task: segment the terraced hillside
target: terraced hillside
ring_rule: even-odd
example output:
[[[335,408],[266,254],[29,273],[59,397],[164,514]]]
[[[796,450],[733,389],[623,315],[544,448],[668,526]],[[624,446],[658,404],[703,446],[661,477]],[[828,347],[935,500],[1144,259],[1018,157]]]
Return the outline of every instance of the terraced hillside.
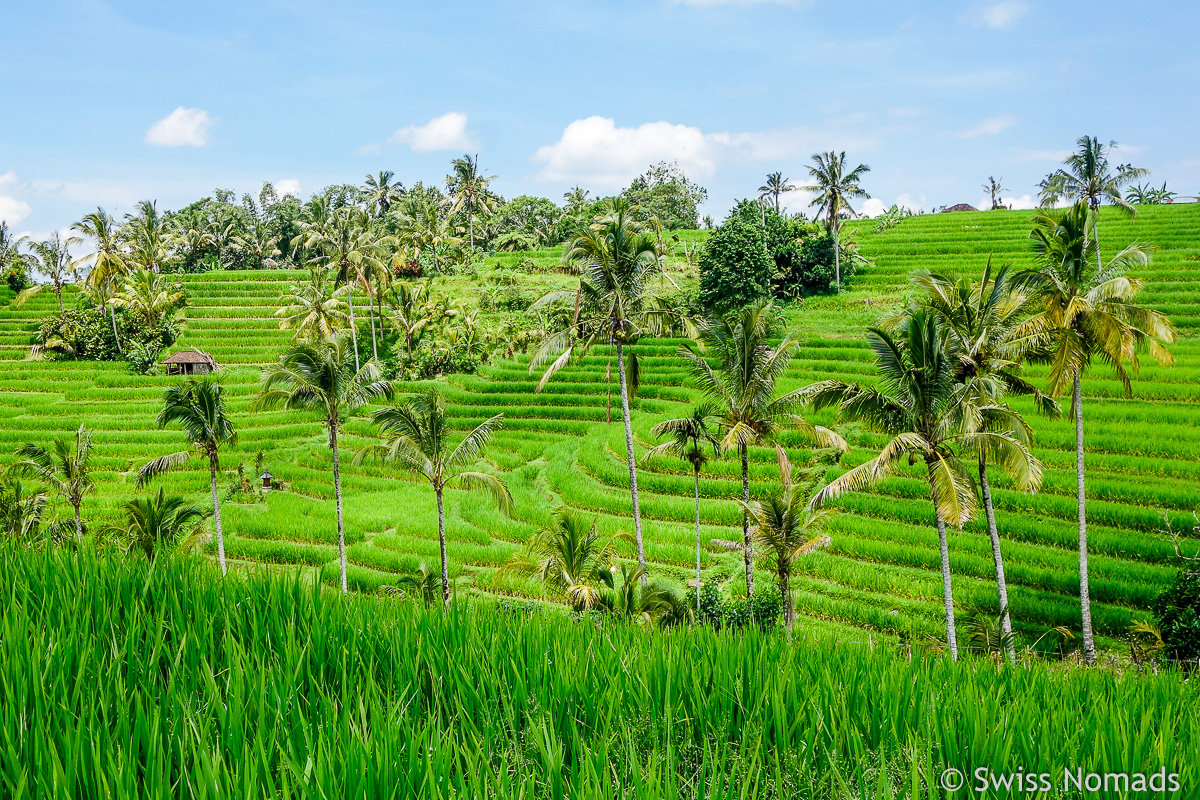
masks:
[[[1105,212],[1100,233],[1108,254],[1130,241],[1152,242],[1161,249],[1142,277],[1150,284],[1143,301],[1171,315],[1181,333],[1174,369],[1144,364],[1132,399],[1123,399],[1119,382],[1100,367],[1085,381],[1093,611],[1098,632],[1111,639],[1122,634],[1173,576],[1173,549],[1163,527],[1191,530],[1193,509],[1200,508],[1196,396],[1200,395],[1200,205],[1147,207],[1133,221]],[[630,527],[622,426],[605,422],[607,352],[599,350],[563,371],[538,395],[523,359],[492,364],[477,376],[452,376],[445,386],[453,416],[462,427],[503,411],[506,425],[487,454],[493,469],[503,472],[516,500],[512,518],[500,517],[484,496],[450,492],[448,510],[449,556],[459,590],[543,598],[538,584],[496,574],[497,569],[560,504],[588,511],[610,532]],[[240,453],[226,457],[229,468],[263,450],[271,471],[291,485],[262,504],[226,505],[227,548],[241,563],[297,564],[336,581],[335,533],[329,453],[316,420],[284,412],[248,413],[261,364],[273,361],[288,339],[271,316],[291,274],[230,272],[188,277],[188,327],[181,344],[204,348],[226,367],[241,435]],[[936,532],[924,482],[915,469],[872,490],[841,498],[829,549],[807,558],[795,592],[799,608],[812,626],[937,635],[941,611]],[[102,483],[89,505],[100,518],[111,517],[132,492],[131,470],[180,444],[179,433],[152,429],[166,377],[137,377],[118,364],[24,362],[35,320],[55,304],[51,295],[14,310],[0,294],[0,455],[24,440],[47,441],[84,423],[95,429]],[[805,345],[782,387],[788,389],[826,378],[871,382],[874,374],[861,329],[903,302],[911,269],[981,272],[986,259],[1027,264],[1031,212],[983,212],[914,217],[881,234],[867,224],[856,229],[862,253],[872,259],[843,296],[810,300],[789,314]],[[1042,420],[1018,402],[1038,433],[1037,453],[1047,467],[1044,489],[1036,496],[1015,492],[998,476],[994,490],[1015,619],[1033,633],[1078,622],[1072,424]],[[343,468],[352,584],[367,591],[438,557],[432,491],[373,465],[351,466],[348,452],[367,441],[370,427],[359,417],[349,422]],[[684,465],[658,463],[639,474],[650,570],[682,583],[693,560],[691,477]],[[711,464],[701,482],[706,579],[727,581],[736,590],[739,556],[710,543],[740,535],[738,466],[731,460]],[[667,415],[679,415],[696,397],[672,339],[639,343],[644,385],[633,405],[636,433],[645,445],[650,427]],[[990,549],[981,523],[950,534],[956,596],[961,608],[995,609]],[[764,492],[779,480],[774,450],[752,450],[754,489]],[[854,446],[839,470],[869,459],[880,439],[852,428],[843,432]],[[208,476],[197,469],[170,478],[176,490],[204,497]],[[455,279],[464,296],[478,297],[479,286]],[[794,462],[804,460],[803,442],[790,438]],[[540,287],[570,278],[538,275]]]

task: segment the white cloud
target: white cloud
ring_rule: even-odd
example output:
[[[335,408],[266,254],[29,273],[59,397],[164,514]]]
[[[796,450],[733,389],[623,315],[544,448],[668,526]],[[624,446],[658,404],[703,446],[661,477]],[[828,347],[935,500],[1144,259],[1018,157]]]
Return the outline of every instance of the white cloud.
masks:
[[[884,200],[877,198],[870,198],[865,200],[859,213],[863,216],[871,218],[877,217],[884,213],[890,206]],[[915,199],[907,192],[895,197],[894,204],[902,208],[906,208],[915,213],[919,213],[927,202],[924,194]]]
[[[987,118],[975,125],[959,133],[960,138],[972,138],[984,135],[995,135],[1016,125],[1018,121],[1014,115],[1004,114]]]
[[[147,132],[144,139],[145,143],[156,146],[175,147],[181,146],[204,147],[208,142],[208,128],[217,121],[202,109],[191,109],[179,106],[166,117],[154,124]]]
[[[661,161],[676,161],[693,179],[712,176],[721,164],[729,162],[751,163],[807,156],[813,152],[837,145],[839,149],[855,150],[870,146],[871,140],[859,134],[845,135],[799,128],[771,131],[706,133],[697,127],[663,121],[645,123],[636,127],[618,127],[612,118],[595,116],[570,122],[558,141],[538,148],[532,156],[533,161],[542,165],[535,179],[553,182],[575,182],[603,189],[621,187],[652,164]]]
[[[993,3],[975,3],[967,13],[967,21],[976,26],[984,26],[998,30],[1008,30],[1013,28],[1018,21],[1030,13],[1031,7],[1027,0],[1001,0]]]
[[[460,112],[449,112],[420,126],[410,125],[398,130],[389,138],[389,142],[407,144],[414,152],[431,152],[451,150],[469,150],[479,146],[475,138],[467,129],[467,115]],[[372,152],[370,144],[360,148],[361,152]]]
[[[281,196],[288,195],[300,197],[300,181],[297,179],[282,179],[277,181],[273,184],[276,190],[277,194]]]
[[[0,222],[6,222],[9,226],[14,226],[18,224],[28,216],[32,210],[28,203],[13,197],[0,195]]]
[[[859,213],[863,216],[873,218],[879,216],[885,212],[887,207],[885,206],[883,201],[877,198],[870,198],[864,201],[863,206]]]

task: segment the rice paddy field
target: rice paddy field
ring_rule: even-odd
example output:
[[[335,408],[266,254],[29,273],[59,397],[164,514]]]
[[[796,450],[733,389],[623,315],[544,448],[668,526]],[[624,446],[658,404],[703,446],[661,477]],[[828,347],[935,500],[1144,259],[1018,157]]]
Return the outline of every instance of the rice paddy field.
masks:
[[[1144,362],[1131,399],[1123,397],[1120,383],[1100,365],[1084,380],[1093,613],[1101,647],[1116,652],[1132,621],[1148,618],[1148,606],[1175,574],[1174,553],[1167,529],[1190,533],[1200,501],[1200,336],[1200,204],[1143,207],[1134,220],[1104,211],[1100,235],[1107,254],[1134,240],[1158,246],[1154,262],[1138,274],[1149,286],[1140,299],[1172,317],[1180,332],[1174,368]],[[501,411],[505,422],[482,467],[503,474],[515,498],[515,511],[505,518],[480,494],[449,492],[447,530],[452,575],[459,596],[502,595],[551,602],[540,585],[496,570],[561,505],[596,515],[606,532],[632,528],[618,400],[610,423],[606,421],[608,351],[598,349],[560,372],[539,395],[525,357],[495,361],[474,376],[450,375],[443,383],[454,422],[463,429]],[[261,367],[275,360],[290,339],[271,315],[294,272],[215,272],[184,277],[189,300],[181,346],[195,346],[215,356],[232,395],[242,446],[224,456],[228,471],[262,451],[270,471],[290,485],[261,503],[223,506],[228,552],[240,569],[297,572],[337,583],[336,540],[329,451],[316,418],[284,412],[249,413]],[[924,483],[915,470],[839,500],[828,550],[808,556],[794,585],[801,626],[812,634],[871,644],[942,634],[936,530]],[[0,460],[21,443],[69,435],[82,422],[94,431],[100,484],[83,511],[94,523],[112,518],[133,492],[133,472],[148,460],[181,447],[179,432],[153,428],[163,389],[175,378],[135,375],[120,363],[26,361],[37,319],[55,306],[50,292],[17,309],[5,289],[0,303]],[[826,378],[870,383],[875,375],[861,330],[905,301],[912,269],[980,274],[986,262],[1028,264],[1032,212],[999,211],[916,216],[878,234],[870,222],[854,227],[861,254],[869,260],[841,296],[811,299],[787,312],[803,347],[781,387],[785,391]],[[996,475],[994,489],[1015,621],[1029,641],[1055,626],[1079,626],[1072,427],[1070,422],[1039,419],[1028,404],[1015,402],[1034,427],[1046,477],[1040,494],[1018,493]],[[368,593],[438,556],[433,491],[402,474],[349,463],[352,450],[368,442],[372,430],[362,415],[348,421],[342,462],[351,587]],[[682,586],[694,561],[692,486],[687,464],[657,463],[639,472],[649,571]],[[641,392],[633,402],[635,432],[642,450],[656,421],[683,414],[697,397],[673,340],[646,340],[635,346],[643,363]],[[740,536],[738,464],[730,460],[712,462],[701,479],[705,580],[737,585],[740,556],[711,543]],[[961,613],[997,611],[990,550],[982,524],[976,521],[949,536],[957,602]],[[775,452],[764,448],[751,452],[753,491],[764,493],[779,481]],[[869,459],[881,441],[852,427],[843,432],[854,447],[831,475]],[[208,474],[197,466],[168,478],[170,489],[203,500]],[[472,275],[444,279],[442,290],[476,303],[484,287]],[[557,263],[557,250],[505,257],[512,271]],[[518,278],[530,293],[572,282],[567,276],[543,271]],[[677,261],[672,267],[676,280],[695,282],[694,268]],[[805,444],[785,434],[794,462],[805,461]]]

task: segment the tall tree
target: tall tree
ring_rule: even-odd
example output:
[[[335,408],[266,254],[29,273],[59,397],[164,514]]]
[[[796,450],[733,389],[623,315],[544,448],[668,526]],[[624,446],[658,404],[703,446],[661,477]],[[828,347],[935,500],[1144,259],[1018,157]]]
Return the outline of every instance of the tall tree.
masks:
[[[824,216],[826,224],[834,238],[835,250],[835,285],[840,292],[840,225],[843,216],[858,216],[849,202],[856,198],[870,198],[869,194],[861,188],[860,183],[863,175],[871,170],[866,164],[861,164],[846,172],[846,153],[830,151],[812,156],[813,165],[807,168],[813,183],[802,188],[816,193],[810,205],[819,207],[818,213]]]
[[[919,460],[924,464],[938,531],[948,649],[956,660],[958,651],[946,524],[961,526],[975,515],[977,506],[969,468],[963,462],[958,451],[988,449],[994,461],[1016,475],[1020,485],[1032,485],[1034,477],[1021,471],[1035,462],[1023,444],[1004,431],[984,430],[962,422],[993,409],[970,407],[971,395],[955,379],[956,360],[949,354],[939,317],[918,308],[905,316],[893,331],[871,327],[866,334],[882,381],[879,390],[833,380],[821,382],[801,390],[814,408],[837,407],[840,419],[861,423],[872,430],[892,437],[876,457],[834,479],[812,499],[814,507],[834,497],[881,481],[904,462]]]
[[[700,325],[700,348],[686,347],[680,350],[688,361],[697,386],[716,407],[715,418],[723,435],[720,446],[724,449],[736,448],[741,459],[743,518],[743,553],[748,597],[754,592],[753,549],[750,526],[749,446],[775,444],[781,470],[787,462],[786,451],[774,440],[785,426],[797,430],[820,446],[847,449],[845,441],[835,432],[807,422],[799,413],[803,396],[800,390],[778,396],[776,386],[800,346],[788,333],[774,348],[770,343],[780,334],[773,303],[760,301],[728,315],[713,317]]]
[[[129,309],[146,328],[155,329],[169,319],[187,301],[182,286],[165,274],[154,272],[146,268],[138,267],[126,277],[121,288],[114,296],[111,302],[121,307]]]
[[[121,354],[121,349],[115,316],[115,305],[110,302],[118,290],[129,270],[125,257],[120,229],[114,219],[101,207],[85,215],[72,227],[92,241],[91,269],[86,280],[87,287],[93,290],[101,299],[102,310],[109,313],[116,349]]]
[[[377,410],[370,416],[383,433],[384,444],[365,447],[354,458],[359,463],[368,455],[374,455],[388,462],[397,464],[428,481],[434,490],[437,506],[443,604],[450,605],[450,590],[443,495],[446,487],[481,488],[490,492],[504,513],[511,512],[512,500],[507,488],[500,479],[488,473],[466,470],[479,459],[495,431],[502,426],[503,414],[496,415],[477,426],[452,447],[450,443],[451,432],[446,420],[444,398],[433,389],[412,396],[403,404]]]
[[[30,262],[34,269],[48,277],[55,293],[60,314],[63,310],[62,291],[64,285],[79,280],[82,266],[81,262],[71,258],[70,249],[82,243],[82,239],[73,236],[63,239],[57,231],[52,233],[45,241],[32,241],[26,237],[22,237],[29,251]],[[16,304],[20,305],[43,289],[45,285],[39,284],[24,290],[16,297]]]
[[[997,180],[994,176],[989,176],[987,182],[982,185],[982,189],[989,194],[991,205],[991,210],[998,210],[1005,209],[1001,198],[1002,192],[1007,191],[1002,185],[1002,178]]]
[[[380,378],[378,366],[372,360],[359,367],[344,338],[335,336],[327,339],[294,344],[284,352],[274,367],[264,371],[259,392],[252,405],[253,410],[280,408],[287,410],[317,411],[326,430],[331,451],[336,504],[337,530],[342,592],[347,593],[348,587],[338,441],[343,416],[373,400],[393,395],[392,383]]]
[[[1063,167],[1051,174],[1039,184],[1039,197],[1044,207],[1054,206],[1063,198],[1084,202],[1092,212],[1090,234],[1097,242],[1094,255],[1097,271],[1103,271],[1098,236],[1098,211],[1102,203],[1107,201],[1132,217],[1137,210],[1122,197],[1122,188],[1132,182],[1146,178],[1150,174],[1147,170],[1126,165],[1110,166],[1110,158],[1117,143],[1111,140],[1106,147],[1096,137],[1084,136],[1077,140],[1077,150],[1066,158]]]
[[[192,379],[168,388],[164,393],[163,406],[155,422],[161,429],[170,424],[179,424],[192,449],[167,454],[146,464],[138,472],[137,487],[183,464],[193,456],[207,457],[210,473],[210,487],[220,568],[224,575],[227,571],[218,489],[218,475],[220,471],[219,449],[224,445],[237,446],[237,433],[228,413],[225,390],[217,380],[210,376],[199,379]]]
[[[124,231],[128,251],[126,259],[132,267],[152,272],[159,272],[170,257],[175,238],[165,217],[158,212],[155,201],[142,201],[137,204],[137,211],[127,215]]]
[[[626,452],[639,567],[645,568],[645,562],[629,396],[631,382],[636,383],[640,368],[635,355],[626,361],[624,347],[642,332],[655,333],[661,328],[665,310],[649,290],[651,280],[661,272],[661,263],[654,240],[643,224],[636,221],[637,208],[620,197],[608,202],[606,214],[585,233],[574,239],[566,255],[566,260],[579,264],[583,272],[578,290],[550,292],[537,301],[531,308],[574,307],[574,314],[569,324],[546,339],[531,361],[530,371],[549,363],[534,391],[540,392],[553,375],[577,356],[582,357],[598,342],[615,346],[626,444]]]
[[[74,512],[74,520],[77,543],[82,543],[83,529],[81,510],[84,499],[95,487],[91,464],[92,434],[81,424],[75,435],[74,447],[69,441],[62,438],[56,438],[50,450],[27,442],[16,449],[17,460],[6,469],[9,474],[22,475],[37,479],[70,505]]]
[[[670,440],[651,448],[644,456],[645,461],[664,456],[673,456],[685,460],[692,466],[694,481],[696,564],[696,602],[699,609],[701,582],[701,539],[699,475],[709,458],[705,450],[706,446],[713,451],[714,457],[720,454],[720,443],[709,429],[709,423],[715,412],[715,408],[707,403],[695,406],[691,416],[667,420],[655,426],[650,433],[658,439],[669,435]]]
[[[986,410],[966,422],[985,429],[1004,430],[1028,449],[1032,444],[1032,431],[1022,416],[1003,402],[1010,396],[1031,396],[1038,411],[1053,418],[1060,415],[1059,405],[1020,375],[1021,364],[1039,344],[1037,337],[1024,336],[1021,330],[1033,312],[1031,295],[1017,286],[1007,265],[993,276],[990,258],[979,283],[965,276],[957,279],[925,271],[915,272],[911,279],[922,291],[916,302],[940,319],[950,357],[958,362],[954,372],[955,381],[966,386],[973,407]],[[988,472],[991,455],[985,440],[977,453],[979,487],[991,543],[1000,611],[1001,638],[1009,662],[1015,662],[1015,649],[1004,564]],[[1020,488],[1034,490],[1040,484],[1042,465],[1030,455],[1032,461],[1022,464],[1020,475],[1030,476],[1031,484]]]
[[[1151,257],[1147,248],[1135,245],[1125,248],[1101,268],[1093,269],[1099,248],[1094,232],[1094,211],[1085,199],[1061,213],[1045,212],[1038,215],[1031,235],[1037,267],[1020,272],[1016,278],[1032,291],[1042,308],[1029,322],[1024,333],[1043,338],[1043,350],[1038,359],[1050,364],[1050,395],[1057,396],[1068,387],[1072,388],[1072,414],[1075,424],[1081,615],[1085,659],[1090,663],[1096,659],[1088,576],[1082,377],[1094,358],[1111,365],[1130,396],[1133,390],[1128,369],[1138,370],[1138,353],[1146,349],[1159,364],[1173,364],[1173,358],[1164,345],[1175,341],[1176,329],[1164,314],[1138,306],[1134,300],[1145,284],[1125,274],[1128,269],[1146,265]]]
[[[293,329],[295,338],[323,339],[339,333],[349,326],[349,318],[345,311],[346,305],[339,296],[343,291],[333,286],[329,271],[321,266],[311,265],[309,269],[309,279],[289,286],[288,290],[280,297],[281,306],[274,315],[282,318],[279,324],[280,329]]]
[[[367,174],[362,190],[365,199],[368,205],[378,217],[383,217],[388,213],[394,203],[402,199],[404,192],[403,184],[397,180],[393,182],[394,174],[391,170],[382,170],[376,175]]]
[[[797,187],[790,183],[789,179],[783,177],[782,172],[774,172],[768,174],[765,184],[759,187],[758,192],[763,196],[770,195],[773,199],[774,209],[778,214],[781,210],[780,195],[789,192],[795,191]]]
[[[490,184],[497,176],[485,176],[479,171],[478,156],[465,155],[452,161],[452,173],[446,180],[447,190],[452,201],[451,213],[465,211],[468,221],[470,248],[470,255],[474,256],[474,219],[477,214],[492,214],[495,209],[495,202],[488,188]]]

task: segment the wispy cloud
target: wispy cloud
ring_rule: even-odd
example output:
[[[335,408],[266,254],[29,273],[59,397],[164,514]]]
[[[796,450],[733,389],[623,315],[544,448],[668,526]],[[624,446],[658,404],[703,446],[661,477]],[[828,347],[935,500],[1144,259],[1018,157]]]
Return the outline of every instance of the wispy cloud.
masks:
[[[965,15],[965,21],[978,27],[986,27],[996,30],[1009,30],[1015,27],[1018,21],[1030,13],[1031,7],[1027,0],[1000,0],[999,2],[981,3],[974,3],[967,11]]]
[[[163,119],[155,123],[147,132],[144,139],[145,143],[156,146],[173,147],[185,146],[202,147],[208,143],[210,126],[217,122],[204,110],[180,106]]]
[[[971,127],[959,132],[959,138],[973,138],[986,135],[995,135],[1016,125],[1019,120],[1012,114],[1003,114],[987,118]]]
[[[390,143],[407,144],[414,152],[432,152],[452,150],[470,150],[479,146],[477,139],[467,128],[468,117],[464,112],[450,112],[432,119],[424,125],[410,125],[396,131],[389,139]],[[359,149],[364,152],[370,152],[371,144]]]

